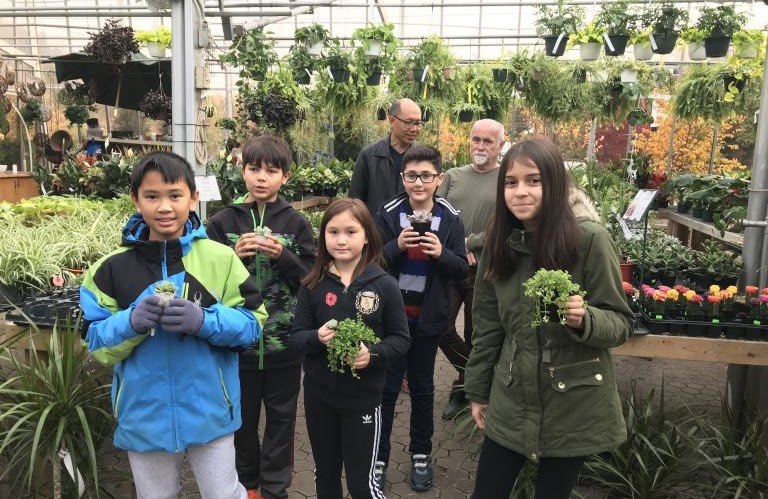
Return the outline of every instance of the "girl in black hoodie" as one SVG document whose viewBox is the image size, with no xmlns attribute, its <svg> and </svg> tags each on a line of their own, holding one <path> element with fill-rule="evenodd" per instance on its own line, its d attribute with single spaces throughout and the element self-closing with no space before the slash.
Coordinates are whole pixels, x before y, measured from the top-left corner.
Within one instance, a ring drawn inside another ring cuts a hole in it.
<svg viewBox="0 0 768 499">
<path fill-rule="evenodd" d="M 410 339 L 402 298 L 397 281 L 382 269 L 381 242 L 371 216 L 362 201 L 351 199 L 340 199 L 331 204 L 325 212 L 321 224 L 317 259 L 311 272 L 303 281 L 299 291 L 290 347 L 306 355 L 304 363 L 304 389 L 306 422 L 316 468 L 316 494 L 318 499 L 339 499 L 343 497 L 341 479 L 342 465 L 346 473 L 348 490 L 353 499 L 383 499 L 384 495 L 374 478 L 374 467 L 379 442 L 382 392 L 387 368 L 390 363 L 407 352 Z M 349 370 L 343 373 L 332 372 L 329 367 L 327 345 L 336 333 L 326 325 L 332 319 L 338 321 L 359 316 L 374 332 L 381 342 L 373 345 L 362 344 L 353 364 L 360 379 L 353 377 Z"/>
</svg>

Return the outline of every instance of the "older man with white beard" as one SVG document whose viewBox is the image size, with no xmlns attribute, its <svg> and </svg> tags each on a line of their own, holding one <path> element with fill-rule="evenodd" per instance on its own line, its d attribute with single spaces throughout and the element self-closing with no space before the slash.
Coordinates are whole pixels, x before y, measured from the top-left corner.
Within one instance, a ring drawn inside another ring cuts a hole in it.
<svg viewBox="0 0 768 499">
<path fill-rule="evenodd" d="M 472 345 L 472 303 L 477 264 L 485 242 L 484 233 L 487 223 L 493 215 L 499 167 L 499 155 L 504 144 L 504 128 L 501 123 L 490 119 L 483 119 L 474 123 L 470 136 L 470 152 L 473 164 L 447 170 L 443 182 L 436 193 L 445 198 L 460 211 L 459 216 L 464 225 L 468 262 L 471 269 L 466 280 L 451 282 L 449 286 L 450 307 L 449 327 L 440 341 L 440 348 L 458 372 L 459 377 L 454 383 L 448 402 L 442 413 L 443 418 L 452 418 L 467 402 L 463 392 L 464 370 Z M 464 339 L 459 335 L 454 325 L 462 304 L 464 305 Z"/>
</svg>

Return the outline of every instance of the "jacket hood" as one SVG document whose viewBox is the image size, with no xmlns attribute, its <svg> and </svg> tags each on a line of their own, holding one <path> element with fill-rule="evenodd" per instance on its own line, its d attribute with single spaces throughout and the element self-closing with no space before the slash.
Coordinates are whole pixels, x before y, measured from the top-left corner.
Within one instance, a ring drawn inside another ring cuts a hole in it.
<svg viewBox="0 0 768 499">
<path fill-rule="evenodd" d="M 363 286 L 372 281 L 383 276 L 388 276 L 389 274 L 379 265 L 374 263 L 367 266 L 363 273 L 356 278 L 351 284 L 350 287 L 355 287 Z M 327 272 L 338 279 L 338 275 L 329 270 Z"/>
<path fill-rule="evenodd" d="M 124 227 L 122 234 L 122 246 L 136 246 L 148 244 L 149 227 L 140 213 L 134 213 Z M 191 243 L 196 239 L 207 239 L 208 237 L 196 212 L 191 211 L 185 224 L 184 234 L 178 239 L 182 249 L 182 254 L 186 255 L 189 251 L 191 247 Z"/>
<path fill-rule="evenodd" d="M 249 202 L 245 202 L 249 194 L 244 194 L 244 195 L 234 200 L 232 204 L 224 208 L 222 211 L 231 210 L 237 213 L 249 213 L 256 208 L 257 201 Z M 278 195 L 275 201 L 266 203 L 267 209 L 266 207 L 267 212 L 271 215 L 278 213 L 287 209 L 292 209 L 292 205 L 285 200 L 282 196 Z"/>
<path fill-rule="evenodd" d="M 571 186 L 569 193 L 569 202 L 577 219 L 587 219 L 601 224 L 601 217 L 589 196 L 582 190 L 575 186 Z"/>
</svg>

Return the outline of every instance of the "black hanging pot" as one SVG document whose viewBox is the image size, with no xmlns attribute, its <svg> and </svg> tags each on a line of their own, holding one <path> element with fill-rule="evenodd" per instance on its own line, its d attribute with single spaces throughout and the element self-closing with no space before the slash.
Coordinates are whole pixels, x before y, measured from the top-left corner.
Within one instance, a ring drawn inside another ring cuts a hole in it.
<svg viewBox="0 0 768 499">
<path fill-rule="evenodd" d="M 619 56 L 624 54 L 625 52 L 629 37 L 628 35 L 608 35 L 612 46 L 613 46 L 613 50 L 610 49 L 608 42 L 604 40 L 604 46 L 605 54 L 609 56 Z"/>
<path fill-rule="evenodd" d="M 587 72 L 585 68 L 576 68 L 572 71 L 572 75 L 575 82 L 580 83 L 585 83 L 587 78 Z"/>
<path fill-rule="evenodd" d="M 382 72 L 378 71 L 376 71 L 367 76 L 366 81 L 366 85 L 371 86 L 377 86 L 380 84 L 382 76 Z"/>
<path fill-rule="evenodd" d="M 731 39 L 730 37 L 710 37 L 704 39 L 705 53 L 707 57 L 715 58 L 716 57 L 722 57 L 726 56 L 730 45 Z"/>
<path fill-rule="evenodd" d="M 382 108 L 378 108 L 380 109 L 377 109 L 377 120 L 381 121 L 385 121 L 387 118 L 386 110 Z"/>
<path fill-rule="evenodd" d="M 496 83 L 497 82 L 502 83 L 507 81 L 509 76 L 509 70 L 506 68 L 492 68 L 493 78 Z"/>
<path fill-rule="evenodd" d="M 736 79 L 733 75 L 727 74 L 723 76 L 723 79 L 726 91 L 728 90 L 731 84 L 734 84 L 738 92 L 742 92 L 746 84 L 746 79 L 745 77 L 741 79 Z"/>
<path fill-rule="evenodd" d="M 653 47 L 653 42 L 651 45 L 653 53 L 658 54 L 669 54 L 674 50 L 676 43 L 678 39 L 678 35 L 671 33 L 653 33 L 653 39 L 656 45 L 655 50 Z"/>
<path fill-rule="evenodd" d="M 305 71 L 302 73 L 297 73 L 294 77 L 296 83 L 300 85 L 308 85 L 310 82 L 310 75 Z"/>
<path fill-rule="evenodd" d="M 413 81 L 420 82 L 424 81 L 425 79 L 425 74 L 427 70 L 426 68 L 414 68 L 412 69 L 413 77 Z"/>
<path fill-rule="evenodd" d="M 458 121 L 461 122 L 468 122 L 472 121 L 473 117 L 473 111 L 469 110 L 463 110 L 458 113 Z"/>
<path fill-rule="evenodd" d="M 557 42 L 561 35 L 557 35 L 555 36 L 547 36 L 543 37 L 545 44 L 545 51 L 546 55 L 554 57 L 559 57 L 563 55 L 565 51 L 567 42 L 567 36 L 563 36 L 558 45 Z M 557 44 L 557 47 L 554 46 Z"/>
<path fill-rule="evenodd" d="M 431 115 L 431 111 L 427 109 L 422 108 L 422 122 L 426 122 L 430 121 Z"/>
<path fill-rule="evenodd" d="M 329 68 L 333 79 L 337 83 L 344 83 L 349 80 L 350 74 L 348 70 L 343 68 Z"/>
</svg>

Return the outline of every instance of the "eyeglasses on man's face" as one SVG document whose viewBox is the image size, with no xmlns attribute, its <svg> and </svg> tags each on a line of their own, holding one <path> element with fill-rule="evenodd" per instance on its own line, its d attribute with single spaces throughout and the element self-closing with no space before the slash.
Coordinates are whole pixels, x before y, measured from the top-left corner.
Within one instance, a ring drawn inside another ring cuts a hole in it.
<svg viewBox="0 0 768 499">
<path fill-rule="evenodd" d="M 419 174 L 411 172 L 401 174 L 404 180 L 409 183 L 415 183 L 418 178 L 425 184 L 432 183 L 438 175 L 438 174 L 427 173 L 423 173 Z"/>
<path fill-rule="evenodd" d="M 397 116 L 392 115 L 392 117 L 403 123 L 407 129 L 420 128 L 424 126 L 424 122 L 417 120 L 405 120 Z"/>
</svg>

